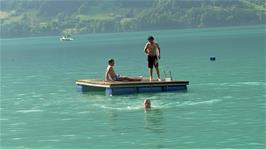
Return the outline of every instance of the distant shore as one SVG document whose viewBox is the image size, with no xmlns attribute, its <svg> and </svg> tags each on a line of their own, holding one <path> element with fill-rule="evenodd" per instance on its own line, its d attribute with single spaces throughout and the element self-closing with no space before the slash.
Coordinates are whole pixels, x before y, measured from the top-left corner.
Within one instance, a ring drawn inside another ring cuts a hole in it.
<svg viewBox="0 0 266 149">
<path fill-rule="evenodd" d="M 89 35 L 100 34 L 105 34 L 122 33 L 126 33 L 130 32 L 134 33 L 141 32 L 152 32 L 163 31 L 180 30 L 180 31 L 185 30 L 197 30 L 212 29 L 227 28 L 231 28 L 248 27 L 246 28 L 255 27 L 262 27 L 266 28 L 266 24 L 260 24 L 256 25 L 250 25 L 234 26 L 225 26 L 213 27 L 197 28 L 190 28 L 174 29 L 169 29 L 153 30 L 149 30 L 135 31 L 119 32 L 101 32 L 95 33 L 73 34 L 73 35 L 75 39 L 75 36 Z M 58 37 L 58 41 L 60 36 L 61 38 L 61 34 L 59 33 L 57 34 L 51 34 L 35 35 L 24 35 L 18 36 L 2 37 L 1 35 L 0 39 L 8 39 L 25 38 L 42 37 L 52 37 L 50 36 Z"/>
<path fill-rule="evenodd" d="M 40 36 L 52 36 L 56 35 L 69 34 L 73 35 L 78 34 L 103 33 L 124 32 L 129 32 L 157 30 L 179 29 L 235 26 L 254 25 L 265 24 L 266 13 L 266 6 L 264 1 L 256 0 L 212 1 L 188 1 L 164 0 L 123 1 L 121 0 L 103 1 L 76 1 L 72 0 L 64 1 L 21 1 L 9 0 L 7 1 L 0 1 L 1 8 L 0 12 L 1 30 L 1 38 L 8 38 Z"/>
</svg>

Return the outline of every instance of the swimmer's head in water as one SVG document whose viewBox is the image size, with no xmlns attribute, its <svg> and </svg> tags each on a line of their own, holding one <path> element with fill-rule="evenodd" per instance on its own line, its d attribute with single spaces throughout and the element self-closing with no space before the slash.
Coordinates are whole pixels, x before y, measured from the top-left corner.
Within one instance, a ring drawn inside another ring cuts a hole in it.
<svg viewBox="0 0 266 149">
<path fill-rule="evenodd" d="M 144 102 L 144 108 L 151 108 L 151 101 L 149 99 L 145 99 Z"/>
</svg>

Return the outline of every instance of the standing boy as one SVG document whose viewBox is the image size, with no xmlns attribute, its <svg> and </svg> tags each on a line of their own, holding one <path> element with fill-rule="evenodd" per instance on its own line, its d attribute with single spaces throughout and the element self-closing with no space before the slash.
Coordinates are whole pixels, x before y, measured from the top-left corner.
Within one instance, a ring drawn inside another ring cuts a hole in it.
<svg viewBox="0 0 266 149">
<path fill-rule="evenodd" d="M 153 36 L 149 36 L 147 40 L 148 40 L 145 46 L 144 51 L 147 55 L 148 62 L 149 74 L 150 75 L 149 80 L 152 81 L 153 79 L 153 65 L 156 68 L 157 78 L 158 81 L 161 81 L 160 76 L 159 68 L 158 59 L 160 59 L 160 48 L 158 43 L 154 42 L 154 38 Z"/>
</svg>

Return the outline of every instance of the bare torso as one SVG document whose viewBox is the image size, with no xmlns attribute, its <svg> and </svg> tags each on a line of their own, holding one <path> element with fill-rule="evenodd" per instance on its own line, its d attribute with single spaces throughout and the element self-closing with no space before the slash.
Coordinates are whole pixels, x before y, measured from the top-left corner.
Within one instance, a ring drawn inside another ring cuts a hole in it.
<svg viewBox="0 0 266 149">
<path fill-rule="evenodd" d="M 155 56 L 157 52 L 157 49 L 159 49 L 159 45 L 157 43 L 153 43 L 147 42 L 144 49 L 147 54 L 151 56 Z"/>
<path fill-rule="evenodd" d="M 105 81 L 114 81 L 116 76 L 116 74 L 113 68 L 113 66 L 108 65 L 107 69 L 106 70 L 105 77 Z"/>
</svg>

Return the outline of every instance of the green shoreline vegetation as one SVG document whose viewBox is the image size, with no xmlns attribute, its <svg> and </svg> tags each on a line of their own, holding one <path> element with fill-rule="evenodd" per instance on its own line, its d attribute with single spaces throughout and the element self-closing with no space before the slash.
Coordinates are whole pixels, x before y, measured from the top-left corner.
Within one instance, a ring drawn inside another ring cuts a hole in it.
<svg viewBox="0 0 266 149">
<path fill-rule="evenodd" d="M 245 25 L 256 25 L 265 24 L 266 8 L 265 0 L 207 0 L 203 1 L 167 0 L 148 0 L 138 1 L 114 0 L 110 1 L 104 0 L 74 1 L 63 1 L 59 0 L 53 1 L 45 1 L 41 0 L 31 1 L 1 0 L 0 3 L 1 9 L 0 13 L 1 29 L 1 38 L 6 38 L 32 36 L 60 35 L 63 34 L 82 34 L 93 33 L 135 31 L 141 31 L 163 29 L 205 28 L 210 27 L 236 26 Z"/>
</svg>

